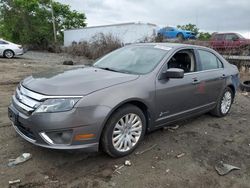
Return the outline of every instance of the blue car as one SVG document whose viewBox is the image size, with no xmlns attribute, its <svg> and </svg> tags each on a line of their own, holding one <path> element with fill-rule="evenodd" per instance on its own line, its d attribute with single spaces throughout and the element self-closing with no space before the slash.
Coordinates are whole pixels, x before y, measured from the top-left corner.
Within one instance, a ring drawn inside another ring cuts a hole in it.
<svg viewBox="0 0 250 188">
<path fill-rule="evenodd" d="M 158 36 L 162 36 L 163 38 L 167 38 L 171 39 L 176 38 L 183 40 L 184 39 L 194 39 L 196 38 L 196 34 L 190 31 L 186 30 L 179 29 L 172 27 L 164 27 L 159 30 L 157 34 Z"/>
</svg>

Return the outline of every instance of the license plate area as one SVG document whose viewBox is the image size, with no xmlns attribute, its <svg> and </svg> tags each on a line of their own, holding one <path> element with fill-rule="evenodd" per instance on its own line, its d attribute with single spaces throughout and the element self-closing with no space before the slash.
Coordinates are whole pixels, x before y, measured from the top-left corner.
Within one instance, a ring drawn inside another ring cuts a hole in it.
<svg viewBox="0 0 250 188">
<path fill-rule="evenodd" d="M 15 124 L 13 125 L 17 125 L 15 126 L 19 125 L 18 116 L 18 114 L 14 112 L 11 108 L 8 108 L 8 116 L 10 120 Z"/>
</svg>

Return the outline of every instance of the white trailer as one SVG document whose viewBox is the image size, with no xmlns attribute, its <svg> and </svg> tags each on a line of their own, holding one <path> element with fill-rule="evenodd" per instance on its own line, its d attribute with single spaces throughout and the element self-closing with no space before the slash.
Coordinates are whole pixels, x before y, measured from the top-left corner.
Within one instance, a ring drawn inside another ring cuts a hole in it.
<svg viewBox="0 0 250 188">
<path fill-rule="evenodd" d="M 143 41 L 146 38 L 150 38 L 156 35 L 157 26 L 155 24 L 147 23 L 143 23 L 137 22 L 139 23 L 127 23 L 108 25 L 98 26 L 88 27 L 77 29 L 64 30 L 64 46 L 69 46 L 74 42 L 91 41 L 92 38 L 96 35 L 100 33 L 102 33 L 105 35 L 111 34 L 113 36 L 118 38 L 125 44 L 127 44 L 139 42 Z"/>
</svg>

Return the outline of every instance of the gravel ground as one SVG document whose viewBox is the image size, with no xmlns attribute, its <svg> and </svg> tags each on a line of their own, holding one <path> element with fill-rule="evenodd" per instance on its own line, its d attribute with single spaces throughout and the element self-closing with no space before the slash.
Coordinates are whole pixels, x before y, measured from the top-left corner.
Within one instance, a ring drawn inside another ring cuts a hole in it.
<svg viewBox="0 0 250 188">
<path fill-rule="evenodd" d="M 64 68 L 62 61 L 72 59 L 77 64 L 84 64 L 90 62 L 82 57 L 74 58 L 70 57 L 65 54 L 54 54 L 42 52 L 28 52 L 24 56 L 10 60 L 2 58 L 0 58 L 0 172 L 0 187 L 9 187 L 8 181 L 13 180 L 20 179 L 22 182 L 12 187 L 117 187 L 141 187 L 145 188 L 166 187 L 210 187 L 214 188 L 221 187 L 250 187 L 250 94 L 242 93 L 238 93 L 229 115 L 224 118 L 217 118 L 207 114 L 191 119 L 176 123 L 180 126 L 177 130 L 161 129 L 146 135 L 145 139 L 135 152 L 129 156 L 118 159 L 114 159 L 101 152 L 97 153 L 85 153 L 81 151 L 69 152 L 45 149 L 29 144 L 17 135 L 11 126 L 7 116 L 7 106 L 18 82 L 26 76 L 35 72 L 45 71 L 52 68 Z M 235 170 L 224 176 L 219 176 L 215 170 L 214 166 L 220 161 L 240 167 L 240 170 Z M 9 159 L 15 158 L 24 152 L 28 152 L 32 154 L 32 159 L 22 164 L 12 167 L 7 166 Z M 114 169 L 123 165 L 125 160 L 130 160 L 132 165 L 123 167 L 117 171 Z M 150 149 L 141 155 L 135 153 Z M 183 157 L 177 158 L 176 156 L 183 153 Z"/>
</svg>

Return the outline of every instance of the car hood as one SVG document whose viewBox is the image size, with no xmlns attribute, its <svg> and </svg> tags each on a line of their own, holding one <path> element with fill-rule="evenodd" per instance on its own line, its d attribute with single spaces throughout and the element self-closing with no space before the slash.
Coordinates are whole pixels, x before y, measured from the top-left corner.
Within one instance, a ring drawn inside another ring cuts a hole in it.
<svg viewBox="0 0 250 188">
<path fill-rule="evenodd" d="M 98 90 L 99 90 L 119 84 L 131 81 L 136 79 L 140 76 L 115 72 L 100 69 L 92 67 L 80 67 L 66 70 L 60 70 L 41 73 L 30 76 L 23 80 L 22 85 L 26 88 L 35 92 L 46 95 L 87 95 Z"/>
<path fill-rule="evenodd" d="M 250 44 L 250 39 L 241 39 L 241 41 L 246 42 L 244 43 Z"/>
</svg>

